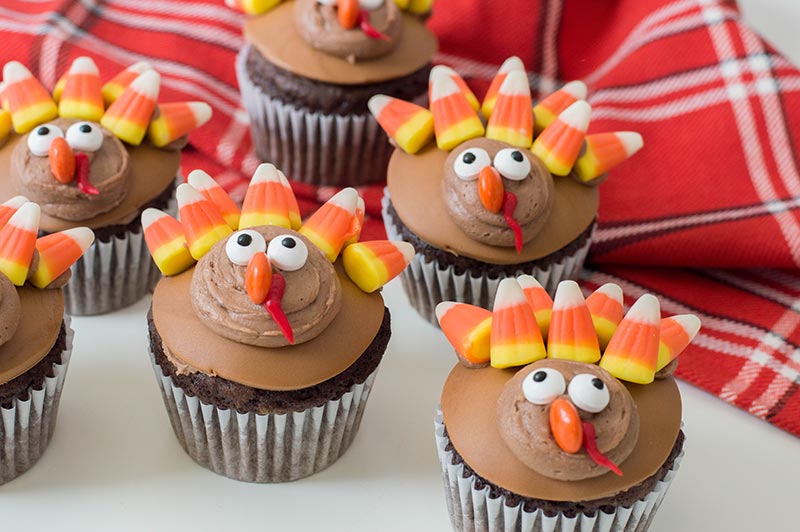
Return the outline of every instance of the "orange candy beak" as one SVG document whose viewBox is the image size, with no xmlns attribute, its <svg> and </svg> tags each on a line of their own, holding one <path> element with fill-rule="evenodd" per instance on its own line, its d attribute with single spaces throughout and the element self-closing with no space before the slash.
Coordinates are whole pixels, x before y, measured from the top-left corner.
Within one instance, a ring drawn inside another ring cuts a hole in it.
<svg viewBox="0 0 800 532">
<path fill-rule="evenodd" d="M 480 170 L 479 179 L 479 197 L 481 202 L 487 210 L 493 213 L 499 213 L 502 207 L 504 196 L 504 188 L 500 174 L 495 168 L 488 166 Z"/>
<path fill-rule="evenodd" d="M 337 4 L 338 8 L 338 20 L 342 27 L 346 29 L 353 29 L 356 25 L 358 18 L 360 8 L 358 0 L 338 0 Z"/>
<path fill-rule="evenodd" d="M 551 430 L 556 442 L 563 451 L 572 454 L 576 453 L 581 449 L 583 440 L 583 429 L 580 417 L 576 407 L 568 400 L 561 398 L 557 398 L 550 404 L 549 418 Z"/>
<path fill-rule="evenodd" d="M 56 179 L 61 183 L 66 184 L 72 182 L 75 176 L 76 164 L 75 156 L 71 148 L 64 138 L 58 137 L 53 140 L 49 150 L 49 159 L 51 171 Z"/>
<path fill-rule="evenodd" d="M 265 253 L 256 253 L 249 261 L 246 272 L 246 290 L 250 298 L 255 304 L 260 305 L 266 301 L 268 293 L 272 283 L 272 267 Z"/>
</svg>

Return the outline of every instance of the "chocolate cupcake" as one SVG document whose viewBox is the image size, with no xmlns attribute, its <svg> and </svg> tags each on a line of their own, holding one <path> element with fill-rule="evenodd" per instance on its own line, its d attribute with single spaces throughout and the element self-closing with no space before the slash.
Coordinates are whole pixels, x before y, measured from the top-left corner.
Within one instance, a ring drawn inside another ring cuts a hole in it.
<svg viewBox="0 0 800 532">
<path fill-rule="evenodd" d="M 92 244 L 95 235 L 88 228 L 79 227 L 37 238 L 40 211 L 39 206 L 16 196 L 0 206 L 0 412 L 2 416 L 0 433 L 0 485 L 15 478 L 35 464 L 46 449 L 54 430 L 62 387 L 71 355 L 73 332 L 64 311 L 63 287 L 70 279 L 70 267 Z"/>
<path fill-rule="evenodd" d="M 371 111 L 398 148 L 391 159 L 382 209 L 389 238 L 412 243 L 418 255 L 403 275 L 403 285 L 414 307 L 427 319 L 435 324 L 434 308 L 441 301 L 454 300 L 490 308 L 500 279 L 530 273 L 551 293 L 560 281 L 575 276 L 583 264 L 595 225 L 598 205 L 597 185 L 608 170 L 637 151 L 642 145 L 641 135 L 631 132 L 586 135 L 591 109 L 584 100 L 586 89 L 582 82 L 571 82 L 532 108 L 529 83 L 520 59 L 514 57 L 504 62 L 481 106 L 462 78 L 450 68 L 436 66 L 431 73 L 431 110 L 381 94 L 370 101 Z M 436 145 L 428 145 L 435 134 Z M 489 117 L 486 126 L 480 116 Z"/>
<path fill-rule="evenodd" d="M 431 59 L 438 42 L 420 19 L 430 11 L 430 2 L 413 2 L 401 9 L 393 0 L 297 0 L 285 2 L 268 2 L 253 9 L 241 8 L 255 15 L 244 24 L 245 46 L 238 55 L 236 69 L 243 101 L 250 117 L 253 142 L 260 160 L 274 163 L 295 180 L 315 185 L 355 186 L 384 179 L 392 149 L 367 109 L 367 102 L 372 95 L 383 93 L 410 100 L 424 99 Z"/>
<path fill-rule="evenodd" d="M 179 175 L 180 150 L 186 143 L 186 135 L 210 119 L 211 111 L 207 104 L 199 102 L 157 104 L 160 76 L 146 62 L 133 65 L 103 85 L 96 64 L 87 57 L 78 57 L 56 87 L 52 98 L 24 66 L 16 62 L 6 64 L 3 71 L 2 100 L 9 125 L 13 124 L 14 132 L 5 131 L 7 141 L 0 151 L 0 199 L 22 194 L 42 206 L 40 232 L 49 234 L 81 225 L 88 226 L 96 232 L 97 240 L 82 259 L 73 266 L 73 280 L 65 292 L 67 312 L 74 315 L 101 314 L 132 304 L 152 289 L 160 274 L 148 258 L 138 219 L 144 209 L 150 207 L 169 209 L 174 197 L 175 182 Z"/>
<path fill-rule="evenodd" d="M 355 436 L 390 334 L 390 317 L 378 289 L 406 267 L 414 250 L 407 244 L 384 241 L 357 242 L 363 218 L 363 203 L 353 188 L 342 189 L 303 224 L 288 179 L 272 165 L 262 163 L 251 181 L 241 213 L 209 175 L 195 170 L 177 192 L 181 222 L 153 208 L 142 213 L 145 236 L 155 261 L 166 275 L 156 287 L 148 320 L 152 361 L 175 434 L 184 449 L 197 462 L 221 475 L 250 482 L 283 482 L 305 477 L 327 467 L 346 451 Z"/>
<path fill-rule="evenodd" d="M 451 371 L 445 384 L 435 424 L 438 451 L 444 477 L 448 510 L 455 530 L 481 532 L 514 530 L 559 532 L 579 530 L 632 532 L 647 531 L 684 455 L 680 392 L 671 374 L 677 365 L 677 357 L 699 331 L 699 320 L 691 314 L 661 319 L 658 300 L 649 294 L 637 299 L 623 319 L 622 291 L 615 285 L 603 285 L 585 301 L 576 283 L 564 280 L 558 287 L 554 302 L 526 276 L 501 280 L 492 312 L 463 303 L 443 302 L 437 308 L 438 321 L 462 362 Z"/>
</svg>

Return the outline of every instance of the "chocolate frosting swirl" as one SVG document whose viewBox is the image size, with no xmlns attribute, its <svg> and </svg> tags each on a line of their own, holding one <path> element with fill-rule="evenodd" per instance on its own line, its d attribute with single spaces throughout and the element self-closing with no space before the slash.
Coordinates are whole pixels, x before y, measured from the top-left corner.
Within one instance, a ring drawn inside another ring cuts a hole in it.
<svg viewBox="0 0 800 532">
<path fill-rule="evenodd" d="M 296 0 L 295 5 L 295 22 L 298 32 L 310 46 L 328 54 L 343 58 L 352 63 L 357 60 L 374 59 L 388 54 L 394 49 L 403 30 L 403 20 L 402 13 L 392 0 L 384 0 L 383 5 L 377 9 L 369 11 L 370 22 L 375 29 L 387 36 L 388 40 L 369 37 L 360 28 L 346 29 L 339 23 L 335 6 L 321 4 L 315 0 Z"/>
<path fill-rule="evenodd" d="M 574 454 L 564 452 L 556 443 L 551 433 L 549 421 L 549 405 L 539 405 L 529 402 L 523 394 L 522 383 L 527 375 L 541 368 L 551 368 L 561 372 L 567 384 L 578 374 L 586 373 L 598 376 L 608 388 L 610 399 L 605 409 L 595 414 L 577 408 L 582 421 L 592 422 L 596 431 L 596 442 L 599 450 L 624 470 L 622 463 L 632 452 L 637 442 L 639 430 L 639 418 L 636 406 L 629 392 L 618 380 L 596 365 L 557 359 L 545 359 L 533 363 L 519 371 L 505 386 L 497 402 L 497 421 L 500 434 L 510 449 L 519 460 L 532 469 L 545 476 L 561 480 L 573 481 L 596 477 L 607 473 L 608 469 L 595 463 L 583 449 Z"/>
<path fill-rule="evenodd" d="M 227 238 L 216 244 L 197 264 L 191 282 L 191 298 L 196 314 L 205 325 L 219 335 L 241 343 L 263 347 L 279 347 L 288 345 L 288 341 L 263 305 L 256 305 L 250 299 L 246 291 L 245 278 L 247 267 L 237 265 L 229 260 L 225 249 Z M 272 266 L 285 277 L 286 287 L 281 305 L 294 333 L 295 345 L 315 338 L 327 327 L 340 311 L 342 303 L 341 287 L 333 266 L 319 249 L 303 236 L 294 231 L 280 227 L 262 226 L 250 228 L 264 236 L 267 244 L 274 238 L 291 235 L 303 241 L 308 249 L 308 259 L 303 267 L 295 271 L 282 271 Z"/>
<path fill-rule="evenodd" d="M 9 341 L 14 335 L 18 327 L 21 313 L 21 306 L 19 296 L 16 288 L 10 280 L 4 274 L 0 273 L 0 346 Z"/>
<path fill-rule="evenodd" d="M 445 161 L 444 176 L 442 187 L 443 198 L 449 215 L 460 229 L 468 236 L 476 241 L 496 246 L 514 246 L 514 234 L 506 222 L 502 213 L 493 213 L 486 209 L 480 201 L 478 180 L 466 181 L 458 177 L 454 169 L 454 163 L 465 150 L 472 148 L 484 148 L 492 161 L 499 150 L 514 147 L 504 142 L 485 138 L 477 138 L 463 143 L 451 152 Z M 519 181 L 515 181 L 503 178 L 504 190 L 516 194 L 518 203 L 513 216 L 521 227 L 524 243 L 533 240 L 540 232 L 549 218 L 554 202 L 555 195 L 553 178 L 541 161 L 526 149 L 519 149 L 531 163 L 531 171 L 527 177 Z"/>
<path fill-rule="evenodd" d="M 103 132 L 103 145 L 97 152 L 87 153 L 90 161 L 89 180 L 99 190 L 99 195 L 88 195 L 81 192 L 74 181 L 67 184 L 60 183 L 51 173 L 49 157 L 38 157 L 29 152 L 26 135 L 15 147 L 12 156 L 12 170 L 11 175 L 12 185 L 16 192 L 39 204 L 43 213 L 63 220 L 78 221 L 86 220 L 111 210 L 122 202 L 128 191 L 128 179 L 130 172 L 130 157 L 123 143 L 109 131 L 97 124 L 93 124 Z M 65 131 L 78 120 L 58 119 L 51 122 Z"/>
</svg>

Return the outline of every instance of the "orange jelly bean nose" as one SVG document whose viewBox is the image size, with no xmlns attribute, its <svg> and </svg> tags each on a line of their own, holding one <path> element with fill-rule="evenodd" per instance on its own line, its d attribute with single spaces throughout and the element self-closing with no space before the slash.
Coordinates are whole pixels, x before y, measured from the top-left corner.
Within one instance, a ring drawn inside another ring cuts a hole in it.
<svg viewBox="0 0 800 532">
<path fill-rule="evenodd" d="M 338 0 L 337 4 L 338 6 L 338 19 L 341 25 L 346 29 L 353 29 L 357 24 L 360 8 L 358 0 Z"/>
<path fill-rule="evenodd" d="M 272 270 L 271 265 L 265 253 L 256 253 L 250 260 L 247 267 L 246 276 L 246 290 L 250 298 L 255 304 L 260 305 L 266 301 L 269 290 L 272 283 Z"/>
<path fill-rule="evenodd" d="M 488 166 L 480 170 L 479 179 L 479 195 L 481 202 L 487 210 L 493 213 L 497 213 L 501 211 L 504 195 L 504 188 L 500 174 L 495 168 Z"/>
<path fill-rule="evenodd" d="M 583 437 L 583 430 L 579 414 L 575 406 L 567 400 L 562 398 L 557 398 L 550 405 L 549 419 L 552 433 L 556 442 L 563 451 L 572 454 L 576 453 L 581 449 Z"/>
<path fill-rule="evenodd" d="M 66 184 L 72 182 L 75 176 L 76 164 L 76 159 L 71 148 L 64 138 L 58 137 L 52 141 L 49 151 L 49 160 L 51 171 L 56 179 L 61 183 Z"/>
</svg>

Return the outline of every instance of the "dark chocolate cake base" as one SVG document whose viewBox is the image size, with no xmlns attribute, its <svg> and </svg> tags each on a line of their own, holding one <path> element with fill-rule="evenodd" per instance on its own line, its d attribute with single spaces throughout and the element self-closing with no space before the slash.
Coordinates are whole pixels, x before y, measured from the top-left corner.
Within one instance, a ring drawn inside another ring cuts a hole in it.
<svg viewBox="0 0 800 532">
<path fill-rule="evenodd" d="M 62 362 L 62 355 L 66 348 L 66 327 L 63 321 L 58 336 L 53 346 L 43 359 L 26 372 L 10 381 L 0 385 L 0 408 L 10 408 L 14 399 L 29 400 L 31 390 L 41 390 L 44 386 L 46 377 L 54 377 L 53 367 Z"/>
</svg>

